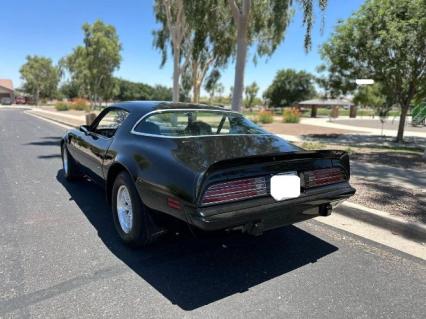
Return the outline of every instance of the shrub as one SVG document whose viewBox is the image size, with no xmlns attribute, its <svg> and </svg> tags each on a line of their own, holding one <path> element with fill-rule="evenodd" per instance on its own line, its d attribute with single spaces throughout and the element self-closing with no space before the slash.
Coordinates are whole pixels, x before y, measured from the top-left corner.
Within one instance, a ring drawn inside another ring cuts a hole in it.
<svg viewBox="0 0 426 319">
<path fill-rule="evenodd" d="M 80 98 L 75 98 L 70 106 L 70 109 L 82 111 L 89 111 L 90 108 L 88 102 L 84 99 Z"/>
<path fill-rule="evenodd" d="M 55 109 L 58 111 L 65 111 L 69 110 L 69 105 L 67 103 L 63 102 L 59 102 L 55 104 Z"/>
<path fill-rule="evenodd" d="M 273 115 L 271 111 L 265 111 L 267 110 L 259 112 L 257 118 L 260 123 L 265 124 L 272 123 L 273 121 Z"/>
<path fill-rule="evenodd" d="M 286 123 L 299 123 L 300 121 L 300 111 L 296 108 L 288 108 L 290 109 L 285 109 L 283 112 L 283 122 Z"/>
</svg>

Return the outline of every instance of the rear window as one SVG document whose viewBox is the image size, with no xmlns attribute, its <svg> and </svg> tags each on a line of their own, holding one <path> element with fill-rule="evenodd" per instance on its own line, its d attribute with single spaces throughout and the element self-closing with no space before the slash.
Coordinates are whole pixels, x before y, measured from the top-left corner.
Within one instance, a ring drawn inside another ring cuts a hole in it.
<svg viewBox="0 0 426 319">
<path fill-rule="evenodd" d="M 176 137 L 193 136 L 218 135 L 245 134 L 269 134 L 267 132 L 249 120 L 237 113 L 226 111 L 194 110 L 173 110 L 167 111 L 155 112 L 144 119 L 135 127 L 134 132 L 162 136 Z"/>
</svg>

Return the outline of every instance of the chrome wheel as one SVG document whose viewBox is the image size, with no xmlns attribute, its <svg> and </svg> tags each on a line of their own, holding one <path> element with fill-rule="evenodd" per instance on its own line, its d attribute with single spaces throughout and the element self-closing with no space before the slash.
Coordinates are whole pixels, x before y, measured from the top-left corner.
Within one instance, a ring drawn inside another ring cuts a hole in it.
<svg viewBox="0 0 426 319">
<path fill-rule="evenodd" d="M 69 173 L 69 169 L 68 156 L 66 147 L 64 145 L 63 150 L 63 167 L 65 174 L 68 174 Z"/>
<path fill-rule="evenodd" d="M 117 195 L 117 199 L 116 203 L 117 207 L 117 213 L 120 226 L 124 233 L 128 234 L 131 231 L 133 222 L 133 211 L 132 204 L 129 192 L 125 185 L 121 185 L 118 190 Z"/>
</svg>

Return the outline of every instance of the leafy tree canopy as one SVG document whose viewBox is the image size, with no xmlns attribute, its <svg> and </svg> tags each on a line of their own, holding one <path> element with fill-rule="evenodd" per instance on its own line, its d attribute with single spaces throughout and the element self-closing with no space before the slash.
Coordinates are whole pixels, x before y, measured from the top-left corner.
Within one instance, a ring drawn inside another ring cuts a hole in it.
<svg viewBox="0 0 426 319">
<path fill-rule="evenodd" d="M 117 89 L 113 76 L 113 72 L 119 68 L 121 57 L 120 53 L 121 47 L 118 36 L 114 27 L 98 20 L 91 25 L 86 23 L 83 26 L 84 35 L 83 46 L 79 46 L 74 49 L 73 53 L 62 60 L 63 66 L 69 71 L 72 81 L 78 83 L 85 95 L 90 99 L 92 106 L 98 104 L 102 99 L 106 100 L 112 97 Z"/>
<path fill-rule="evenodd" d="M 297 102 L 311 98 L 316 94 L 313 82 L 313 77 L 311 74 L 304 71 L 298 71 L 291 69 L 286 69 L 278 71 L 272 83 L 264 93 L 264 97 L 269 100 L 270 105 L 274 107 L 281 107 L 290 106 Z"/>
<path fill-rule="evenodd" d="M 57 87 L 60 80 L 60 71 L 58 67 L 54 66 L 51 59 L 34 55 L 36 56 L 27 56 L 27 62 L 20 68 L 21 77 L 24 82 L 23 86 L 24 90 L 32 95 L 36 104 L 38 104 L 40 98 L 50 98 L 54 96 L 57 91 Z"/>
<path fill-rule="evenodd" d="M 254 103 L 255 103 L 255 99 L 259 90 L 259 87 L 256 82 L 254 82 L 248 86 L 246 86 L 245 91 L 246 97 L 245 102 L 245 106 L 249 108 L 253 107 Z"/>
<path fill-rule="evenodd" d="M 118 88 L 113 100 L 124 101 L 147 100 L 168 101 L 172 101 L 172 89 L 161 85 L 157 85 L 153 86 L 143 83 L 134 82 L 118 78 L 114 79 Z"/>
<path fill-rule="evenodd" d="M 426 82 L 426 4 L 425 0 L 367 0 L 355 14 L 343 23 L 339 24 L 329 42 L 324 45 L 321 50 L 322 56 L 328 64 L 331 71 L 343 78 L 353 81 L 357 78 L 370 78 L 381 84 L 388 103 L 398 103 L 402 109 L 397 140 L 402 141 L 406 115 L 410 104 L 413 98 L 418 98 L 418 94 L 425 94 L 418 88 Z"/>
</svg>

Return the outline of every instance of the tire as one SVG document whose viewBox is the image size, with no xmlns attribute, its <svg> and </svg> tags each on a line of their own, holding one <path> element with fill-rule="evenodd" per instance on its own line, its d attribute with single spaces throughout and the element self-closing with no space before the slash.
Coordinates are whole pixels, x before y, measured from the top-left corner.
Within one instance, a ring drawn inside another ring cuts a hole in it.
<svg viewBox="0 0 426 319">
<path fill-rule="evenodd" d="M 69 153 L 69 152 L 65 144 L 63 144 L 61 152 L 62 157 L 63 169 L 65 178 L 69 181 L 72 181 L 78 178 L 79 176 L 78 164 L 77 164 Z"/>
<path fill-rule="evenodd" d="M 112 191 L 112 211 L 115 228 L 120 237 L 125 244 L 135 247 L 140 247 L 147 246 L 152 243 L 155 237 L 154 231 L 155 227 L 148 208 L 143 204 L 137 191 L 133 181 L 127 172 L 122 172 L 115 179 Z"/>
</svg>

